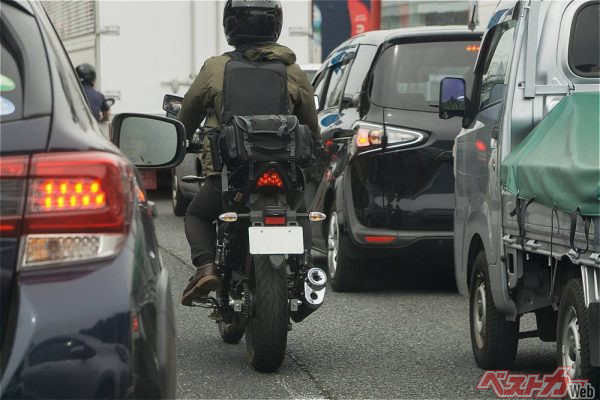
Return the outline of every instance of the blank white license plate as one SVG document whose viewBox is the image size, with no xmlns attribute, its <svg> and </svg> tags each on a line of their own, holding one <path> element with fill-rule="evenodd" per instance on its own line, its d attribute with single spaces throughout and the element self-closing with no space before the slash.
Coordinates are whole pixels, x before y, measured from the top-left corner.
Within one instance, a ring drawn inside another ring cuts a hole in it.
<svg viewBox="0 0 600 400">
<path fill-rule="evenodd" d="M 298 226 L 263 227 L 249 227 L 249 242 L 250 254 L 301 254 L 304 252 L 303 237 L 303 228 Z"/>
</svg>

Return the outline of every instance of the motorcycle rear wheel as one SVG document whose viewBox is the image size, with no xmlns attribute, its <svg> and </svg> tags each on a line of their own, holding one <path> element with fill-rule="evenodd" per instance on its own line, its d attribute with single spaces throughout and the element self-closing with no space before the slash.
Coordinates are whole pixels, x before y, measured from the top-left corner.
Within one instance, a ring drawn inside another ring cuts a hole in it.
<svg viewBox="0 0 600 400">
<path fill-rule="evenodd" d="M 279 368 L 285 357 L 289 319 L 288 310 L 288 299 L 286 270 L 283 266 L 276 269 L 271 263 L 270 256 L 252 256 L 253 268 L 251 287 L 251 312 L 246 325 L 246 335 L 245 339 L 248 358 L 253 368 L 260 372 L 274 372 Z"/>
</svg>

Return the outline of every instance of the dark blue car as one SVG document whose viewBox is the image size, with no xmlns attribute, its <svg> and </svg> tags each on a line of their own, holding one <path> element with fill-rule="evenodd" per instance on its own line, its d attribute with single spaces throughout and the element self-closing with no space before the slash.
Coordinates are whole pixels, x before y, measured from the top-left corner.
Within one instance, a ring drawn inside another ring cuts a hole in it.
<svg viewBox="0 0 600 400">
<path fill-rule="evenodd" d="M 117 115 L 113 129 L 113 144 L 103 136 L 89 108 L 64 48 L 40 3 L 3 1 L 0 13 L 1 54 L 0 179 L 0 319 L 0 398 L 173 398 L 175 394 L 175 321 L 168 274 L 161 261 L 153 224 L 154 207 L 147 199 L 134 164 L 157 168 L 173 168 L 185 153 L 183 125 L 176 121 L 138 115 Z M 164 147 L 158 151 L 142 143 L 145 135 L 154 137 Z"/>
</svg>

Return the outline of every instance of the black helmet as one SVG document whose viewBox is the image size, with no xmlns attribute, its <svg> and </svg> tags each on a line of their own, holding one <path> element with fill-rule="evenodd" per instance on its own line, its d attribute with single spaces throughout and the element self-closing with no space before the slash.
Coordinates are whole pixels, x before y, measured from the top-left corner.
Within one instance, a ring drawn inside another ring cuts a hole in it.
<svg viewBox="0 0 600 400">
<path fill-rule="evenodd" d="M 96 72 L 93 66 L 89 64 L 85 63 L 76 67 L 76 72 L 82 84 L 86 84 L 93 85 L 96 79 Z"/>
<path fill-rule="evenodd" d="M 224 29 L 228 44 L 236 47 L 259 42 L 273 42 L 277 41 L 281 33 L 283 18 L 282 7 L 280 1 L 276 0 L 227 0 L 225 7 L 223 21 Z"/>
</svg>

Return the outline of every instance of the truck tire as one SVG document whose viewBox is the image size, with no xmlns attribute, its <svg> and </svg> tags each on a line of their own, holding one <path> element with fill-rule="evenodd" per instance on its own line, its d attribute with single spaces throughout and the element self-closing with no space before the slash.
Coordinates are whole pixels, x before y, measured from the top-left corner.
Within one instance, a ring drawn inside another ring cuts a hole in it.
<svg viewBox="0 0 600 400">
<path fill-rule="evenodd" d="M 188 206 L 191 200 L 185 197 L 180 188 L 179 189 L 178 178 L 175 171 L 173 169 L 172 176 L 172 202 L 174 214 L 177 216 L 184 216 L 186 212 Z"/>
<path fill-rule="evenodd" d="M 561 296 L 558 316 L 557 333 L 557 366 L 572 367 L 570 375 L 574 379 L 588 379 L 595 389 L 595 399 L 600 399 L 600 367 L 592 367 L 590 357 L 590 340 L 599 340 L 590 337 L 588 309 L 585 305 L 583 285 L 579 277 L 571 280 L 565 285 Z M 579 341 L 579 348 L 575 345 Z"/>
<path fill-rule="evenodd" d="M 260 372 L 274 372 L 279 368 L 285 357 L 289 319 L 288 310 L 288 298 L 286 268 L 282 267 L 276 269 L 271 263 L 269 256 L 259 255 L 261 256 L 252 256 L 253 264 L 253 276 L 250 289 L 251 297 L 250 302 L 251 312 L 246 325 L 246 345 L 248 358 L 253 368 Z"/>
<path fill-rule="evenodd" d="M 329 278 L 332 289 L 337 292 L 354 292 L 359 291 L 363 288 L 365 276 L 365 270 L 362 266 L 360 261 L 347 255 L 348 239 L 343 233 L 335 207 L 333 207 L 330 213 L 329 220 L 329 226 L 327 234 L 327 258 Z"/>
<path fill-rule="evenodd" d="M 481 251 L 475 258 L 470 287 L 470 302 L 469 313 L 471 340 L 475 361 L 480 368 L 487 370 L 506 370 L 511 368 L 517 353 L 519 334 L 519 321 L 506 321 L 505 316 L 496 310 L 491 293 L 488 267 L 485 252 Z"/>
</svg>

